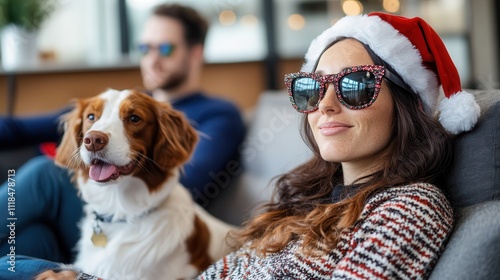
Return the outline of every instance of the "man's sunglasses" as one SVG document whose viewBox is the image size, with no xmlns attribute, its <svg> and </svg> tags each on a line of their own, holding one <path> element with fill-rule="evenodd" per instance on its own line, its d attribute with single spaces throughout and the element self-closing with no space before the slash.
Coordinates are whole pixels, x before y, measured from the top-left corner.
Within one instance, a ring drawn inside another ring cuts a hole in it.
<svg viewBox="0 0 500 280">
<path fill-rule="evenodd" d="M 138 50 L 142 55 L 146 55 L 152 49 L 157 49 L 160 55 L 164 57 L 167 57 L 171 55 L 173 51 L 175 46 L 173 44 L 167 43 L 162 43 L 156 46 L 153 46 L 149 44 L 142 43 L 138 45 Z"/>
<path fill-rule="evenodd" d="M 316 73 L 304 73 L 306 72 L 293 73 L 285 75 L 285 82 L 290 100 L 293 107 L 298 111 L 302 113 L 309 113 L 318 109 L 319 103 L 323 98 L 326 90 L 327 83 L 333 83 L 336 95 L 341 104 L 350 109 L 362 109 L 368 107 L 374 103 L 377 98 L 380 91 L 381 83 L 384 77 L 396 84 L 408 90 L 408 87 L 396 76 L 389 71 L 384 66 L 376 65 L 363 65 L 347 68 L 336 74 L 323 75 Z"/>
</svg>

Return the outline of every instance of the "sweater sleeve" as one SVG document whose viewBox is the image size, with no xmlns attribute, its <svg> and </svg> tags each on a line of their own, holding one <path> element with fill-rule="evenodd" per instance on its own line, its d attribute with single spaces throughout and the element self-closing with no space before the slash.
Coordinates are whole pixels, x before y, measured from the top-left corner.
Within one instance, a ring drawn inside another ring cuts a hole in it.
<svg viewBox="0 0 500 280">
<path fill-rule="evenodd" d="M 452 210 L 443 194 L 433 186 L 424 184 L 417 191 L 405 192 L 389 197 L 390 192 L 380 196 L 376 196 L 368 203 L 369 207 L 364 209 L 359 222 L 355 227 L 349 250 L 344 258 L 340 260 L 333 274 L 333 279 L 421 279 L 426 278 L 439 257 L 445 241 L 452 229 L 453 219 Z"/>
<path fill-rule="evenodd" d="M 80 273 L 77 277 L 77 279 L 75 280 L 102 280 L 104 279 L 95 276 L 83 273 Z"/>
<path fill-rule="evenodd" d="M 0 149 L 8 149 L 25 146 L 39 144 L 45 142 L 57 142 L 63 133 L 58 128 L 60 116 L 69 111 L 69 108 L 63 110 L 48 114 L 28 117 L 0 117 Z"/>
<path fill-rule="evenodd" d="M 222 258 L 211 265 L 196 278 L 198 280 L 212 280 L 233 279 L 237 279 L 242 278 L 242 275 L 248 275 L 247 270 L 251 265 L 251 263 L 256 259 L 246 252 L 245 249 L 240 249 L 236 251 L 231 253 L 230 253 Z"/>
<path fill-rule="evenodd" d="M 245 128 L 238 111 L 234 110 L 221 110 L 214 114 L 208 116 L 203 120 L 197 123 L 196 127 L 200 136 L 199 141 L 190 161 L 184 167 L 184 172 L 181 179 L 181 183 L 191 191 L 196 201 L 205 208 L 208 205 L 209 201 L 221 191 L 229 185 L 232 178 L 242 172 L 242 168 L 238 160 L 238 147 L 243 140 Z"/>
</svg>

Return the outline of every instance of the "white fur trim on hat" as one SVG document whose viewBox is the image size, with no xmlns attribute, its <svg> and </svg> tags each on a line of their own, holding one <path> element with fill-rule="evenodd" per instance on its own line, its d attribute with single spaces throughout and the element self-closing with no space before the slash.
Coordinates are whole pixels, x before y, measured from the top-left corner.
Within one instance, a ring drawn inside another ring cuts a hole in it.
<svg viewBox="0 0 500 280">
<path fill-rule="evenodd" d="M 475 102 L 474 97 L 471 93 L 463 91 L 451 95 L 449 98 L 445 98 L 440 101 L 439 108 L 440 113 L 439 120 L 445 129 L 451 133 L 455 134 L 472 129 L 476 123 L 480 114 L 480 106 Z"/>
<path fill-rule="evenodd" d="M 434 72 L 426 68 L 422 64 L 422 59 L 419 52 L 405 36 L 401 34 L 391 25 L 377 16 L 360 15 L 358 16 L 347 16 L 341 19 L 334 25 L 326 30 L 315 39 L 312 42 L 305 56 L 305 62 L 302 66 L 301 71 L 306 72 L 310 72 L 314 71 L 314 66 L 325 48 L 340 37 L 347 37 L 354 38 L 370 47 L 373 51 L 376 54 L 393 68 L 402 78 L 420 97 L 424 106 L 424 110 L 431 115 L 435 114 L 439 96 L 439 87 L 437 78 Z"/>
</svg>

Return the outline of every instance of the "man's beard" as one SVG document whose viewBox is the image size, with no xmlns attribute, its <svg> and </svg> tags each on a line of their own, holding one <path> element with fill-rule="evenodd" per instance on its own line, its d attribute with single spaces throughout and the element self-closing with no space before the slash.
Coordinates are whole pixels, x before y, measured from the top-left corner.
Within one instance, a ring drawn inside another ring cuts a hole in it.
<svg viewBox="0 0 500 280">
<path fill-rule="evenodd" d="M 181 85 L 188 79 L 189 68 L 186 64 L 183 68 L 182 66 L 179 71 L 175 73 L 172 74 L 165 82 L 158 87 L 161 89 L 167 91 L 175 90 L 176 89 Z"/>
</svg>

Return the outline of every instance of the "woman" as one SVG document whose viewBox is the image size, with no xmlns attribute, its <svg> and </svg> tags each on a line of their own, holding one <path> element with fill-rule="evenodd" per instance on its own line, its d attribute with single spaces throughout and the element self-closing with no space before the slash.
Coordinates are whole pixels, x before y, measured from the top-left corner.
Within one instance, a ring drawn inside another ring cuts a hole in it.
<svg viewBox="0 0 500 280">
<path fill-rule="evenodd" d="M 292 105 L 303 114 L 303 137 L 314 152 L 314 158 L 277 179 L 274 199 L 263 208 L 263 212 L 247 222 L 241 232 L 232 234 L 238 249 L 209 267 L 198 279 L 422 279 L 428 276 L 439 257 L 453 224 L 452 210 L 438 183 L 452 162 L 451 134 L 471 129 L 477 120 L 478 107 L 471 95 L 461 91 L 458 75 L 444 46 L 433 30 L 419 18 L 410 19 L 384 14 L 373 13 L 369 15 L 343 18 L 312 42 L 301 73 L 289 74 L 285 78 Z M 446 98 L 440 106 L 440 122 L 434 118 L 439 91 L 438 82 L 442 83 Z M 44 275 L 59 276 L 51 271 Z"/>
<path fill-rule="evenodd" d="M 384 14 L 372 14 L 365 16 L 344 18 L 313 41 L 309 50 L 301 73 L 289 74 L 285 78 L 292 105 L 304 115 L 303 136 L 314 153 L 313 159 L 277 179 L 274 201 L 266 206 L 263 213 L 248 222 L 240 233 L 235 236 L 241 248 L 217 262 L 201 275 L 200 279 L 419 279 L 428 277 L 442 250 L 453 225 L 452 210 L 445 196 L 439 188 L 439 180 L 451 163 L 452 153 L 450 135 L 435 118 L 431 101 L 437 99 L 438 90 L 436 78 L 422 63 L 422 57 L 427 58 L 416 44 L 411 44 L 409 38 L 436 44 L 438 37 L 434 32 L 422 33 L 429 26 L 419 19 L 407 19 Z M 477 105 L 468 93 L 453 91 L 460 83 L 457 75 L 454 81 L 441 81 L 448 96 L 447 105 L 453 107 L 458 99 L 474 112 L 469 116 L 460 112 L 472 127 L 477 119 Z M 447 77 L 456 70 L 441 42 L 441 46 L 426 46 L 425 50 L 438 48 L 439 53 L 434 64 L 444 63 Z M 449 118 L 458 118 L 441 113 L 442 120 L 450 131 L 456 132 L 464 127 L 450 125 Z M 438 78 L 443 76 L 441 64 L 437 71 Z M 391 23 L 407 33 L 399 32 Z"/>
</svg>

